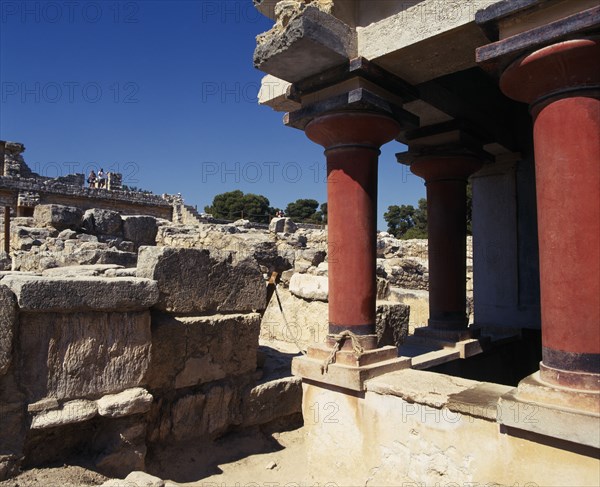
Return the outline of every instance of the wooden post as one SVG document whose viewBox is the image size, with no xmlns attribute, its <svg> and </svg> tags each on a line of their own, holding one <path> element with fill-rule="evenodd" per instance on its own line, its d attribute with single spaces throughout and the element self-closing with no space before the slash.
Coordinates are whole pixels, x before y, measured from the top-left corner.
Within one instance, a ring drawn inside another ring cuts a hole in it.
<svg viewBox="0 0 600 487">
<path fill-rule="evenodd" d="M 11 253 L 10 252 L 10 207 L 5 205 L 4 212 L 4 249 L 7 254 Z"/>
</svg>

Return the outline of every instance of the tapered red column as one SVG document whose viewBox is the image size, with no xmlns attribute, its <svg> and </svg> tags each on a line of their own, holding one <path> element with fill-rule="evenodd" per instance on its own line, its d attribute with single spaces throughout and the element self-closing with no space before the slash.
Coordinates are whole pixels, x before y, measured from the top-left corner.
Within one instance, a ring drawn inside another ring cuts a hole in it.
<svg viewBox="0 0 600 487">
<path fill-rule="evenodd" d="M 501 88 L 507 96 L 530 104 L 534 123 L 534 133 L 540 261 L 540 273 L 543 358 L 540 368 L 541 379 L 549 383 L 587 390 L 600 390 L 600 213 L 600 44 L 598 38 L 572 40 L 545 47 L 514 62 L 501 77 Z"/>
<path fill-rule="evenodd" d="M 328 246 L 329 278 L 329 330 L 332 335 L 348 329 L 358 335 L 375 335 L 376 293 L 376 228 L 378 159 L 380 146 L 393 139 L 400 130 L 399 124 L 390 117 L 370 112 L 352 112 L 348 111 L 324 115 L 311 122 L 305 129 L 307 137 L 326 148 L 328 175 Z"/>
<path fill-rule="evenodd" d="M 427 328 L 435 330 L 454 332 L 466 331 L 468 325 L 466 313 L 466 217 L 467 213 L 466 198 L 467 178 L 482 166 L 478 158 L 467 156 L 420 156 L 411 166 L 411 172 L 425 179 L 427 191 L 428 242 L 429 264 L 429 298 L 430 316 Z"/>
</svg>

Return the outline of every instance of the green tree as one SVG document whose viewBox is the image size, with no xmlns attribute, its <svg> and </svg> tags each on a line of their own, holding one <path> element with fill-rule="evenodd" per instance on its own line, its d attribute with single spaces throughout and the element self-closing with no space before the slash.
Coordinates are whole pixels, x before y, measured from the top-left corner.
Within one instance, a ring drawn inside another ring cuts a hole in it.
<svg viewBox="0 0 600 487">
<path fill-rule="evenodd" d="M 409 205 L 395 206 L 390 206 L 384 216 L 384 218 L 388 224 L 388 232 L 402 239 L 420 239 L 427 238 L 427 200 L 423 198 L 419 200 L 417 209 Z M 472 235 L 472 184 L 467 185 L 467 235 Z"/>
<path fill-rule="evenodd" d="M 270 216 L 274 213 L 274 209 L 270 207 L 270 202 L 265 196 L 248 193 L 246 194 L 239 190 L 235 190 L 230 192 L 219 194 L 214 197 L 212 205 L 205 207 L 205 211 L 211 214 L 216 218 L 220 218 L 230 220 L 235 220 L 243 217 L 244 218 L 254 222 L 268 223 Z"/>
<path fill-rule="evenodd" d="M 320 210 L 322 215 L 323 221 L 323 223 L 327 223 L 328 209 L 328 203 L 326 202 L 322 204 L 321 203 Z"/>
<path fill-rule="evenodd" d="M 415 210 L 412 216 L 413 226 L 406 231 L 400 238 L 405 239 L 426 239 L 428 235 L 427 230 L 427 201 L 424 197 L 418 200 L 418 206 Z"/>
<path fill-rule="evenodd" d="M 388 232 L 400 239 L 409 229 L 413 228 L 415 224 L 414 221 L 415 208 L 411 205 L 401 205 L 403 206 L 392 205 L 384 215 L 384 219 L 388 224 Z"/>
<path fill-rule="evenodd" d="M 294 202 L 287 205 L 285 212 L 286 216 L 297 222 L 321 223 L 323 220 L 323 213 L 318 210 L 319 206 L 319 202 L 313 199 L 299 199 Z"/>
</svg>

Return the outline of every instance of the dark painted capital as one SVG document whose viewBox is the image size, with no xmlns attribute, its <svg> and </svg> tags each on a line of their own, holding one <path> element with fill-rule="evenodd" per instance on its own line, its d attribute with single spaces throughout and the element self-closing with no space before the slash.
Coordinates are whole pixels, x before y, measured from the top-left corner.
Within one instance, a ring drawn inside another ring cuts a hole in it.
<svg viewBox="0 0 600 487">
<path fill-rule="evenodd" d="M 400 124 L 391 117 L 374 112 L 346 111 L 340 111 L 319 116 L 306 126 L 305 132 L 311 141 L 323 146 L 327 150 L 351 146 L 378 149 L 384 144 L 394 139 L 401 129 Z"/>
<path fill-rule="evenodd" d="M 513 62 L 504 72 L 500 81 L 500 86 L 504 94 L 512 99 L 533 105 L 547 99 L 577 91 L 594 89 L 600 91 L 600 37 L 569 40 L 548 46 L 526 55 Z"/>
<path fill-rule="evenodd" d="M 462 180 L 466 181 L 470 176 L 482 167 L 482 160 L 474 156 L 436 156 L 430 155 L 418 157 L 410 166 L 412 172 L 418 176 L 422 177 L 427 182 L 431 182 L 445 180 Z"/>
</svg>

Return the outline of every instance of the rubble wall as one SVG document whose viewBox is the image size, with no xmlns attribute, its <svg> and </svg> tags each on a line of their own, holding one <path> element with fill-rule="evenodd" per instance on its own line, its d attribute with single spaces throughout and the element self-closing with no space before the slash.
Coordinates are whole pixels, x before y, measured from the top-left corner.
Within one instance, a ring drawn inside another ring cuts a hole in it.
<svg viewBox="0 0 600 487">
<path fill-rule="evenodd" d="M 266 304 L 266 284 L 256 261 L 204 249 L 177 249 L 141 246 L 135 275 L 116 272 L 126 270 L 112 265 L 91 265 L 48 269 L 43 275 L 9 272 L 0 273 L 0 449 L 0 481 L 15 475 L 20 468 L 40 467 L 54 462 L 69 463 L 83 462 L 109 477 L 124 477 L 133 470 L 144 470 L 147 452 L 180 441 L 211 440 L 235 428 L 258 426 L 286 416 L 300 416 L 300 380 L 290 377 L 273 381 L 264 377 L 257 362 L 260 315 Z"/>
</svg>

